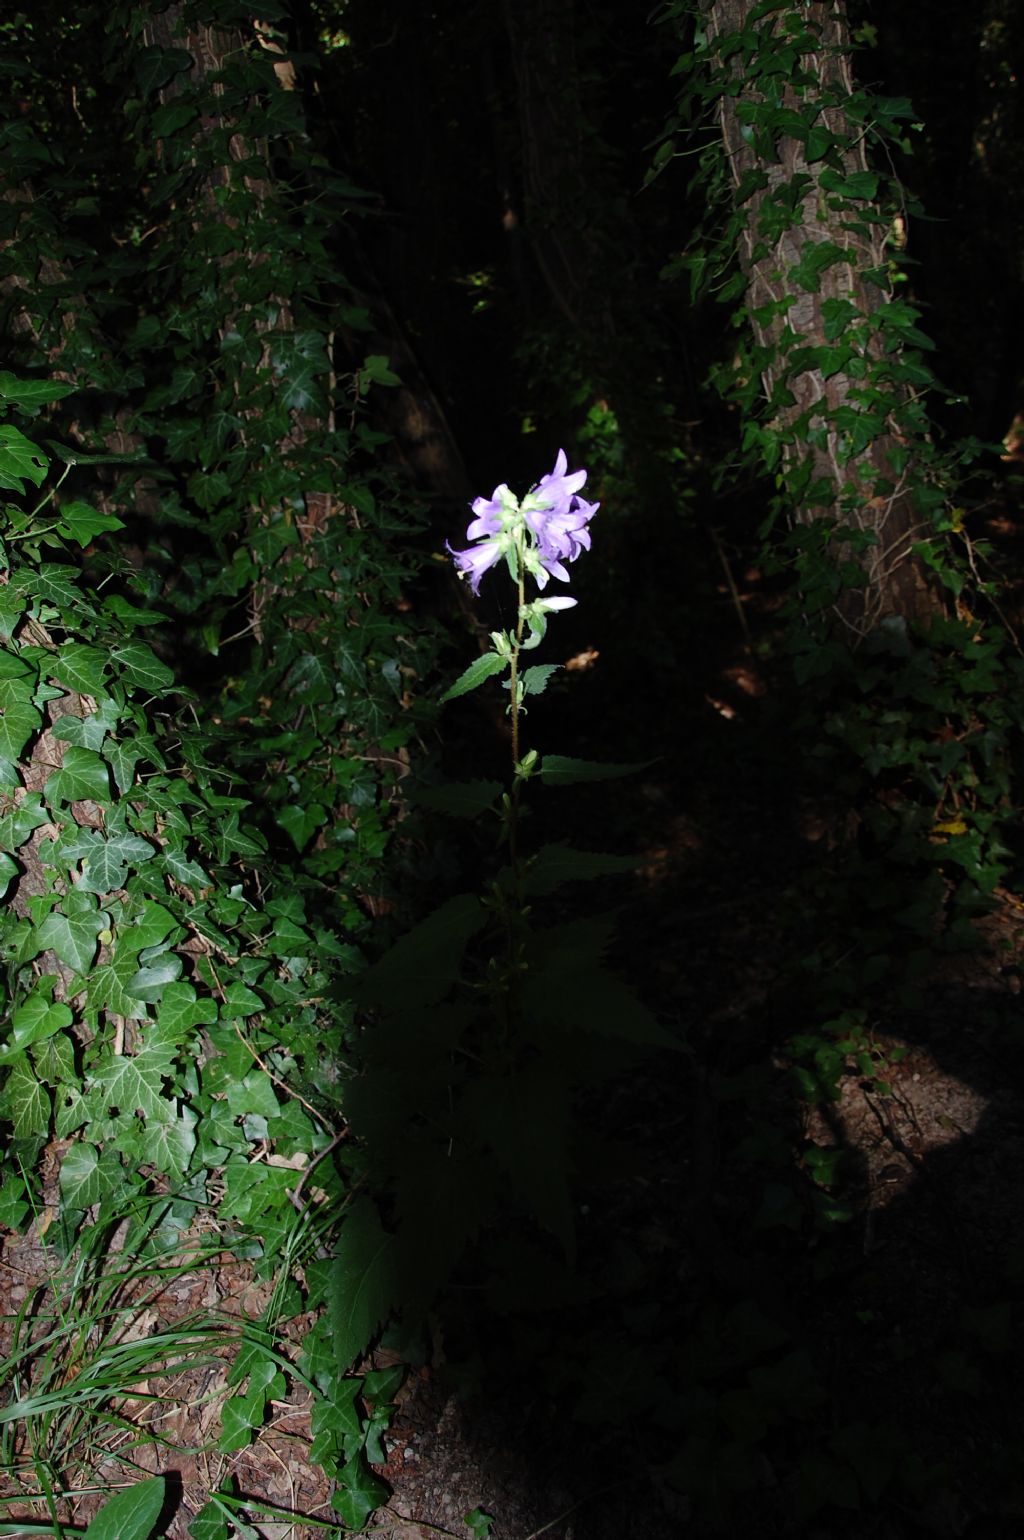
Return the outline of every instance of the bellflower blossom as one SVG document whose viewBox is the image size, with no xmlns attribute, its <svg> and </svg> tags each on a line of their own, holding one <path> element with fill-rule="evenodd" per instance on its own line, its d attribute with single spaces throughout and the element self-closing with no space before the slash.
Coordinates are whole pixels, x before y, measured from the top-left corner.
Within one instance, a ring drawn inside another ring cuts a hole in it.
<svg viewBox="0 0 1024 1540">
<path fill-rule="evenodd" d="M 473 594 L 477 595 L 482 575 L 504 557 L 514 582 L 520 579 L 519 562 L 543 590 L 551 575 L 566 583 L 570 579 L 564 563 L 574 561 L 584 549 L 591 549 L 589 521 L 601 505 L 587 502 L 578 495 L 587 478 L 586 470 L 568 471 L 565 450 L 559 450 L 554 466 L 520 502 L 504 483 L 496 488 L 489 500 L 479 496 L 471 505 L 474 516 L 467 529 L 467 539 L 476 543 L 459 552 L 448 546 L 463 578 L 468 576 Z M 569 607 L 575 600 L 557 601 L 557 608 Z M 545 608 L 556 608 L 556 601 L 547 601 Z"/>
</svg>

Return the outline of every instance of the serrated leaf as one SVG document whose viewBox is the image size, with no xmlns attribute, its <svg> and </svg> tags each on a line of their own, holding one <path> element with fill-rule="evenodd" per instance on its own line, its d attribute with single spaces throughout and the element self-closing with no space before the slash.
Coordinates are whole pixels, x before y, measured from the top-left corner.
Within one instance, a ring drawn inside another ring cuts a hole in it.
<svg viewBox="0 0 1024 1540">
<path fill-rule="evenodd" d="M 164 693 L 174 685 L 174 675 L 171 669 L 161 662 L 147 645 L 142 643 L 128 643 L 115 646 L 110 649 L 110 657 L 121 669 L 128 682 L 152 693 Z"/>
<path fill-rule="evenodd" d="M 84 974 L 90 967 L 95 957 L 98 935 L 108 924 L 108 917 L 98 912 L 85 911 L 69 915 L 54 909 L 37 929 L 37 937 L 42 947 L 54 951 L 59 959 L 80 974 Z"/>
<path fill-rule="evenodd" d="M 0 757 L 16 763 L 29 738 L 42 724 L 42 715 L 34 706 L 27 702 L 15 702 L 5 707 L 0 722 Z"/>
<path fill-rule="evenodd" d="M 551 844 L 542 847 L 527 865 L 524 882 L 524 891 L 532 896 L 549 893 L 566 881 L 587 880 L 609 875 L 617 875 L 635 871 L 638 864 L 638 857 L 612 855 L 599 852 L 577 851 L 563 844 Z"/>
<path fill-rule="evenodd" d="M 110 797 L 109 769 L 104 760 L 94 751 L 70 744 L 65 752 L 62 767 L 47 779 L 44 788 L 44 795 L 50 800 L 69 802 L 89 800 L 105 803 Z"/>
<path fill-rule="evenodd" d="M 369 969 L 354 993 L 361 1003 L 381 1005 L 389 1009 L 418 1008 L 434 1004 L 444 997 L 457 977 L 466 944 L 485 924 L 486 912 L 475 894 L 462 894 L 452 898 L 403 937 Z"/>
<path fill-rule="evenodd" d="M 364 1354 L 382 1323 L 394 1308 L 397 1298 L 397 1282 L 393 1236 L 383 1230 L 376 1207 L 368 1197 L 360 1196 L 353 1202 L 342 1223 L 337 1252 L 331 1267 L 328 1294 L 332 1341 L 339 1373 L 345 1374 Z"/>
<path fill-rule="evenodd" d="M 460 817 L 473 817 L 493 806 L 503 789 L 502 783 L 497 781 L 477 780 L 469 782 L 457 783 L 417 789 L 412 798 L 416 805 Z"/>
<path fill-rule="evenodd" d="M 67 688 L 81 694 L 93 696 L 103 694 L 105 690 L 105 672 L 109 659 L 105 651 L 82 643 L 66 642 L 59 648 L 54 660 L 50 664 L 50 671 L 57 680 Z"/>
<path fill-rule="evenodd" d="M 547 664 L 539 664 L 527 668 L 519 678 L 520 692 L 522 696 L 534 695 L 538 696 L 543 694 L 552 675 L 560 671 L 561 665 Z"/>
<path fill-rule="evenodd" d="M 140 1480 L 127 1489 L 117 1493 L 106 1502 L 86 1530 L 84 1540 L 152 1540 L 165 1500 L 165 1478 L 157 1476 Z"/>
<path fill-rule="evenodd" d="M 620 778 L 639 772 L 649 767 L 654 761 L 623 763 L 603 763 L 550 754 L 543 757 L 538 775 L 547 785 L 558 786 Z"/>
<path fill-rule="evenodd" d="M 540 1225 L 554 1235 L 571 1261 L 574 1249 L 574 1226 L 568 1186 L 568 1134 L 570 1105 L 566 1088 L 544 1073 L 525 1073 L 512 1076 L 475 1076 L 465 1090 L 460 1106 L 481 1142 L 492 1150 L 509 1178 L 514 1192 L 524 1201 Z"/>
<path fill-rule="evenodd" d="M 667 1032 L 626 983 L 608 970 L 598 967 L 575 970 L 560 965 L 557 949 L 557 933 L 549 933 L 547 938 L 549 959 L 546 966 L 532 968 L 523 979 L 523 1003 L 531 1024 L 540 1029 L 539 1038 L 548 1030 L 590 1033 L 643 1046 L 680 1050 L 680 1043 Z"/>
<path fill-rule="evenodd" d="M 485 682 L 488 678 L 504 672 L 509 665 L 509 660 L 494 653 L 485 653 L 475 660 L 440 698 L 440 705 L 471 691 Z"/>
</svg>

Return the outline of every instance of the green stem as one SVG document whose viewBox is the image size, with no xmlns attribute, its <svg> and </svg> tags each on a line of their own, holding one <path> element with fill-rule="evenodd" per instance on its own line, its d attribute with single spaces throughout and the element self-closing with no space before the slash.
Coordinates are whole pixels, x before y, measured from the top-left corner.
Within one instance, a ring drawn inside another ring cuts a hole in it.
<svg viewBox="0 0 1024 1540">
<path fill-rule="evenodd" d="M 509 853 L 517 897 L 519 892 L 519 875 L 517 829 L 520 788 L 521 782 L 516 770 L 520 760 L 519 722 L 520 710 L 518 696 L 519 673 L 518 668 L 524 628 L 523 611 L 525 604 L 525 568 L 524 555 L 525 537 L 520 535 L 517 545 L 517 617 L 510 665 L 511 733 L 513 775 L 508 822 Z"/>
</svg>

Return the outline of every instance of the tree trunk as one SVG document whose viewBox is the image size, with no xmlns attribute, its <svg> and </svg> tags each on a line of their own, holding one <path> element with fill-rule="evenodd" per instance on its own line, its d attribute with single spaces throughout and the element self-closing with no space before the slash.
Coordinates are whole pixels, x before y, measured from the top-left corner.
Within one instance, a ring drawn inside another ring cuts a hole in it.
<svg viewBox="0 0 1024 1540">
<path fill-rule="evenodd" d="M 855 560 L 863 570 L 862 585 L 842 590 L 835 603 L 836 618 L 859 639 L 892 615 L 924 623 L 940 609 L 939 599 L 912 547 L 928 532 L 910 486 L 914 445 L 893 416 L 909 399 L 908 386 L 893 381 L 900 348 L 882 340 L 873 319 L 893 297 L 887 251 L 892 226 L 873 209 L 859 216 L 847 198 L 835 196 L 836 179 L 864 190 L 874 185 L 865 154 L 863 130 L 845 111 L 853 93 L 848 25 L 841 0 L 812 0 L 798 8 L 775 8 L 760 24 L 773 45 L 797 30 L 803 41 L 794 47 L 784 75 L 745 71 L 742 52 L 723 51 L 723 42 L 742 32 L 752 35 L 765 8 L 753 0 L 701 0 L 708 41 L 730 83 L 723 86 L 718 112 L 736 211 L 744 217 L 738 240 L 738 257 L 747 282 L 745 309 L 755 338 L 755 356 L 769 410 L 768 432 L 782 443 L 782 473 L 794 521 L 805 526 L 826 517 L 841 529 L 868 535 L 836 543 L 836 562 Z M 790 114 L 790 124 L 766 134 L 752 129 L 757 109 L 767 103 Z M 869 386 L 884 379 L 891 407 L 872 398 Z M 815 142 L 795 120 L 796 113 L 820 135 Z M 850 318 L 837 332 L 837 316 Z M 853 358 L 843 346 L 854 341 Z"/>
</svg>

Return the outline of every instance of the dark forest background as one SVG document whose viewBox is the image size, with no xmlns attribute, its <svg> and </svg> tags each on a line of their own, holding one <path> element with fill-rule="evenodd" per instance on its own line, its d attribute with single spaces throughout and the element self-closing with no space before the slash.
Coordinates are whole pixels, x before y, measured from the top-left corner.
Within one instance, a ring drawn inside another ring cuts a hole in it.
<svg viewBox="0 0 1024 1540">
<path fill-rule="evenodd" d="M 1024 15 L 1015 4 L 670 2 L 652 11 L 616 0 L 83 3 L 38 2 L 0 16 L 0 485 L 5 499 L 0 604 L 0 878 L 4 882 L 1 1217 L 19 1295 L 6 1286 L 0 1495 L 17 1533 L 128 1535 L 121 1498 L 140 1504 L 131 1535 L 263 1535 L 278 1497 L 227 1468 L 195 1500 L 177 1458 L 134 1423 L 130 1387 L 197 1351 L 197 1320 L 154 1314 L 170 1359 L 108 1355 L 155 1277 L 244 1276 L 267 1290 L 237 1323 L 215 1454 L 256 1448 L 296 1386 L 312 1396 L 302 1454 L 337 1525 L 422 1522 L 415 1534 L 611 1536 L 1009 1537 L 1020 1530 L 1021 1084 L 1022 456 L 1024 452 Z M 559 666 L 522 721 L 527 744 L 572 765 L 509 770 L 509 721 L 497 681 L 444 705 L 442 693 L 517 615 L 499 567 L 474 597 L 453 569 L 475 496 L 535 485 L 563 448 L 602 507 L 537 660 Z M 428 1475 L 395 1455 L 415 1429 Z M 89 1418 L 61 1421 L 87 1374 Z"/>
</svg>

